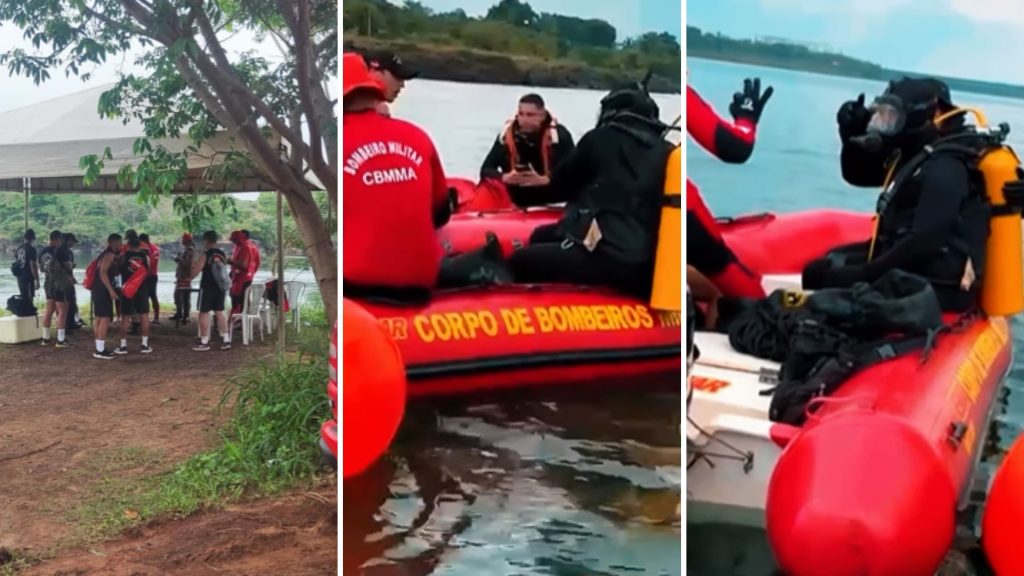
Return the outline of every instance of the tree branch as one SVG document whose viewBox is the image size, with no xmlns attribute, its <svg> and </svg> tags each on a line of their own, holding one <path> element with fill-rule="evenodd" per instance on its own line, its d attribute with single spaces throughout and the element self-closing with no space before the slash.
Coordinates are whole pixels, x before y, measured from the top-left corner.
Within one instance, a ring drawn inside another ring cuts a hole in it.
<svg viewBox="0 0 1024 576">
<path fill-rule="evenodd" d="M 201 33 L 206 41 L 208 50 L 209 50 L 218 66 L 225 69 L 226 73 L 231 73 L 232 68 L 227 56 L 226 52 L 218 39 L 204 8 L 201 0 L 191 0 L 191 15 L 198 24 Z"/>
<path fill-rule="evenodd" d="M 83 9 L 86 15 L 99 21 L 116 30 L 119 29 L 137 35 L 145 37 L 151 37 L 149 33 L 144 29 L 134 25 L 128 21 L 121 22 L 111 18 L 89 6 L 83 5 Z"/>
<path fill-rule="evenodd" d="M 203 83 L 192 68 L 190 62 L 186 56 L 180 55 L 175 62 L 176 67 L 197 96 L 207 109 L 221 125 L 230 130 L 237 131 L 239 126 L 225 109 L 220 104 L 215 96 L 208 89 Z"/>
<path fill-rule="evenodd" d="M 324 46 L 333 41 L 336 41 L 337 35 L 337 30 L 333 30 L 320 42 L 315 44 L 314 49 L 314 53 L 318 54 L 322 51 Z"/>
<path fill-rule="evenodd" d="M 337 189 L 337 173 L 328 166 L 324 158 L 323 141 L 320 120 L 315 110 L 311 93 L 311 85 L 319 84 L 316 73 L 311 66 L 312 53 L 309 37 L 310 24 L 309 19 L 309 0 L 296 0 L 296 7 L 298 12 L 297 27 L 294 34 L 296 53 L 296 72 L 299 96 L 308 122 L 311 149 L 309 158 L 311 168 L 327 189 Z"/>
<path fill-rule="evenodd" d="M 266 120 L 270 126 L 292 145 L 304 153 L 308 153 L 308 146 L 302 138 L 300 133 L 293 132 L 271 109 L 271 108 L 229 72 L 222 71 L 204 51 L 196 51 L 192 56 L 192 60 L 203 75 L 212 83 L 217 82 L 225 85 L 225 91 L 220 96 L 223 103 L 225 98 L 233 98 L 237 96 L 248 105 L 254 108 L 256 112 Z"/>
</svg>

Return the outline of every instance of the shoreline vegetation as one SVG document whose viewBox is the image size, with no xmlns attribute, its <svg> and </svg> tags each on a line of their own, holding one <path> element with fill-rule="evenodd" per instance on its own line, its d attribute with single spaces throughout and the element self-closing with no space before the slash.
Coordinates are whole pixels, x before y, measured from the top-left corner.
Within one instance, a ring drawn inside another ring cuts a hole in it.
<svg viewBox="0 0 1024 576">
<path fill-rule="evenodd" d="M 801 71 L 836 76 L 884 81 L 903 75 L 914 77 L 929 76 L 946 82 L 953 92 L 962 91 L 995 96 L 1024 99 L 1024 86 L 897 70 L 884 67 L 878 64 L 783 39 L 764 38 L 760 39 L 736 39 L 717 33 L 703 31 L 698 27 L 688 26 L 686 31 L 687 53 L 689 57 Z"/>
<path fill-rule="evenodd" d="M 649 32 L 634 38 L 619 39 L 615 28 L 606 21 L 535 12 L 528 2 L 500 0 L 483 17 L 470 17 L 462 10 L 436 12 L 415 1 L 407 1 L 401 6 L 382 0 L 347 0 L 344 5 L 344 50 L 351 51 L 385 49 L 395 52 L 420 72 L 422 78 L 448 81 L 603 90 L 641 79 L 648 69 L 653 73 L 649 86 L 652 92 L 681 93 L 681 47 L 677 38 L 666 32 Z"/>
<path fill-rule="evenodd" d="M 137 197 L 128 195 L 54 195 L 34 195 L 30 199 L 30 226 L 37 234 L 37 249 L 46 245 L 49 232 L 55 229 L 75 234 L 79 242 L 79 251 L 87 254 L 98 253 L 105 245 L 108 234 L 133 228 L 150 236 L 168 256 L 178 250 L 182 233 L 187 228 L 172 199 L 164 199 L 158 203 L 140 202 Z M 260 193 L 256 200 L 236 200 L 228 196 L 227 209 L 223 210 L 218 198 L 217 204 L 201 205 L 201 216 L 190 222 L 193 234 L 201 244 L 199 236 L 205 229 L 220 232 L 226 245 L 229 230 L 247 229 L 266 255 L 276 250 L 276 193 Z M 9 259 L 21 242 L 25 226 L 23 196 L 16 194 L 0 194 L 0 254 Z M 284 218 L 284 237 L 287 255 L 304 255 L 303 242 L 286 202 Z M 327 211 L 326 194 L 316 193 L 314 199 Z"/>
</svg>

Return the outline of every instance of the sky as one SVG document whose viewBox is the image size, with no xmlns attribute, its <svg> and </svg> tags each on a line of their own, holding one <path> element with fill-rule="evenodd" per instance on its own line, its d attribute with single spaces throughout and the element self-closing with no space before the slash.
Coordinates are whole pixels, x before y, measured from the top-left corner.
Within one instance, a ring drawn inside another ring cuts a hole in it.
<svg viewBox="0 0 1024 576">
<path fill-rule="evenodd" d="M 74 76 L 67 78 L 61 68 L 51 70 L 51 78 L 37 87 L 30 78 L 22 76 L 10 76 L 6 66 L 0 67 L 0 76 L 3 88 L 0 92 L 0 111 L 10 110 L 73 93 L 116 81 L 122 72 L 139 71 L 134 65 L 135 55 L 127 57 L 120 56 L 101 65 L 82 70 L 92 72 L 93 76 L 87 83 Z M 260 43 L 241 33 L 232 37 L 225 47 L 231 52 L 256 51 L 272 61 L 278 61 L 282 58 L 272 42 L 268 41 Z M 10 24 L 2 24 L 0 28 L 0 53 L 5 53 L 13 49 L 21 48 L 33 53 L 46 53 L 46 47 L 36 50 L 22 38 L 22 32 L 16 27 Z"/>
<path fill-rule="evenodd" d="M 799 41 L 826 44 L 846 55 L 872 61 L 895 69 L 1019 84 L 1024 83 L 1024 0 L 689 0 L 687 8 L 687 25 L 735 37 L 777 36 Z"/>
<path fill-rule="evenodd" d="M 619 39 L 636 36 L 650 31 L 670 33 L 681 39 L 681 0 L 526 0 L 536 12 L 548 12 L 583 18 L 599 18 L 607 21 L 616 27 Z M 470 16 L 483 16 L 491 6 L 497 4 L 498 0 L 422 0 L 422 4 L 436 11 L 445 12 L 461 8 Z M 718 0 L 700 0 L 712 3 Z M 399 5 L 399 0 L 390 0 Z"/>
</svg>

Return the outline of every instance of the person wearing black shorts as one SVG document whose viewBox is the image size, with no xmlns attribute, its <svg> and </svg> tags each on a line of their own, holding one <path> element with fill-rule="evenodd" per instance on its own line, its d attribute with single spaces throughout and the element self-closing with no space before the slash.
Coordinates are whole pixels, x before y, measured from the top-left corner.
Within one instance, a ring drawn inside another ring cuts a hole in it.
<svg viewBox="0 0 1024 576">
<path fill-rule="evenodd" d="M 150 263 L 149 274 L 145 280 L 144 287 L 147 293 L 152 309 L 154 313 L 152 321 L 153 324 L 159 324 L 159 318 L 160 306 L 158 296 L 158 274 L 159 268 L 160 250 L 158 245 L 151 241 L 148 234 L 142 233 L 139 237 L 144 247 L 146 247 L 150 256 Z"/>
<path fill-rule="evenodd" d="M 201 352 L 210 350 L 211 325 L 210 314 L 213 313 L 223 340 L 221 350 L 231 349 L 231 335 L 224 312 L 227 288 L 218 283 L 216 276 L 219 275 L 226 279 L 228 256 L 217 247 L 218 237 L 216 232 L 208 231 L 203 234 L 204 252 L 199 255 L 193 266 L 192 274 L 193 278 L 201 273 L 199 303 L 200 343 L 194 346 L 192 350 Z"/>
<path fill-rule="evenodd" d="M 144 283 L 130 298 L 122 292 L 120 300 L 122 321 L 120 333 L 121 337 L 120 346 L 114 350 L 114 354 L 121 355 L 128 354 L 127 336 L 129 324 L 133 316 L 137 317 L 141 324 L 142 344 L 139 353 L 148 354 L 153 351 L 148 343 L 150 327 L 149 310 L 149 294 Z M 123 256 L 121 264 L 121 274 L 126 284 L 133 273 L 141 267 L 148 272 L 150 263 L 149 254 L 142 246 L 140 239 L 137 235 L 132 234 L 126 238 L 128 247 Z"/>
<path fill-rule="evenodd" d="M 68 295 L 68 319 L 65 327 L 69 332 L 73 332 L 81 328 L 84 324 L 81 319 L 80 312 L 77 301 L 77 289 L 71 289 Z M 74 249 L 78 244 L 77 237 L 72 233 L 63 233 L 64 244 L 68 247 L 70 258 L 70 268 L 72 271 L 72 276 L 76 266 Z M 77 286 L 77 279 L 75 282 Z"/>
<path fill-rule="evenodd" d="M 117 261 L 121 251 L 122 237 L 118 234 L 111 234 L 108 238 L 108 246 L 97 258 L 96 270 L 91 287 L 92 312 L 95 338 L 95 345 L 94 358 L 105 360 L 114 359 L 114 352 L 105 349 L 107 333 L 114 316 L 114 303 L 118 297 L 115 287 L 115 279 L 118 275 Z"/>
<path fill-rule="evenodd" d="M 52 344 L 51 335 L 51 327 L 54 316 L 57 312 L 56 303 L 54 296 L 52 284 L 52 280 L 48 274 L 48 270 L 56 249 L 61 244 L 62 234 L 59 230 L 53 230 L 49 236 L 49 244 L 38 252 L 38 258 L 39 267 L 45 276 L 43 284 L 45 296 L 45 309 L 42 321 L 43 337 L 41 341 L 41 345 L 48 346 Z"/>
</svg>

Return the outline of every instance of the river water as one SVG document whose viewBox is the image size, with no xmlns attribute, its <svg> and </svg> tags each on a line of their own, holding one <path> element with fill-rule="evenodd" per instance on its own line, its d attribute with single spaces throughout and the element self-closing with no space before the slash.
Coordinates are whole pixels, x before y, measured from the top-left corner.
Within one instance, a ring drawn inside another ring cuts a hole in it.
<svg viewBox="0 0 1024 576">
<path fill-rule="evenodd" d="M 161 305 L 161 316 L 165 318 L 174 313 L 175 265 L 172 259 L 173 251 L 161 257 L 157 288 L 158 298 Z M 318 284 L 306 260 L 289 258 L 285 264 L 285 281 L 296 281 L 304 283 L 303 301 L 307 303 L 319 293 Z M 75 275 L 78 279 L 77 294 L 81 316 L 88 320 L 90 293 L 81 286 L 81 282 L 84 278 L 85 270 L 89 263 L 95 257 L 91 252 L 76 251 L 76 267 Z M 17 280 L 5 269 L 0 269 L 0 306 L 5 306 L 8 298 L 18 293 Z M 256 275 L 256 282 L 266 282 L 273 278 L 270 270 L 269 255 L 264 255 L 263 265 Z M 44 297 L 42 290 L 36 292 L 36 300 L 41 301 Z M 195 297 L 193 293 L 193 311 L 197 310 Z M 198 279 L 193 284 L 198 288 Z"/>
<path fill-rule="evenodd" d="M 749 162 L 741 166 L 725 165 L 687 139 L 687 174 L 700 188 L 704 199 L 717 217 L 764 211 L 792 211 L 827 206 L 872 211 L 878 190 L 852 187 L 841 180 L 838 157 L 840 148 L 835 121 L 836 110 L 845 101 L 865 92 L 868 102 L 885 88 L 885 83 L 702 60 L 687 59 L 688 82 L 722 114 L 745 77 L 760 77 L 763 85 L 773 85 L 776 92 L 767 105 L 759 128 L 755 152 Z M 726 526 L 703 526 L 698 530 L 688 530 L 688 573 L 703 576 L 769 576 L 775 568 L 762 532 Z M 1007 404 L 997 416 L 994 428 L 1000 448 L 1007 449 L 1024 425 L 1024 396 L 1013 393 L 1021 388 L 1024 371 L 1024 325 L 1014 319 L 1016 362 L 1011 371 Z M 1018 150 L 1024 149 L 1024 101 L 954 91 L 953 98 L 958 104 L 982 108 L 991 123 L 1007 122 L 1011 125 L 1010 144 Z"/>
<path fill-rule="evenodd" d="M 388 455 L 366 474 L 344 483 L 344 574 L 480 576 L 485 575 L 680 575 L 680 394 L 645 393 L 639 381 L 629 394 L 608 392 L 496 400 L 470 399 L 444 404 L 411 403 L 399 436 Z M 513 115 L 520 95 L 539 91 L 556 117 L 578 139 L 594 122 L 602 93 L 594 91 L 412 81 L 393 108 L 393 115 L 412 121 L 428 131 L 436 143 L 449 176 L 477 177 L 479 166 L 506 119 Z M 680 113 L 680 96 L 657 96 L 666 123 Z"/>
</svg>

